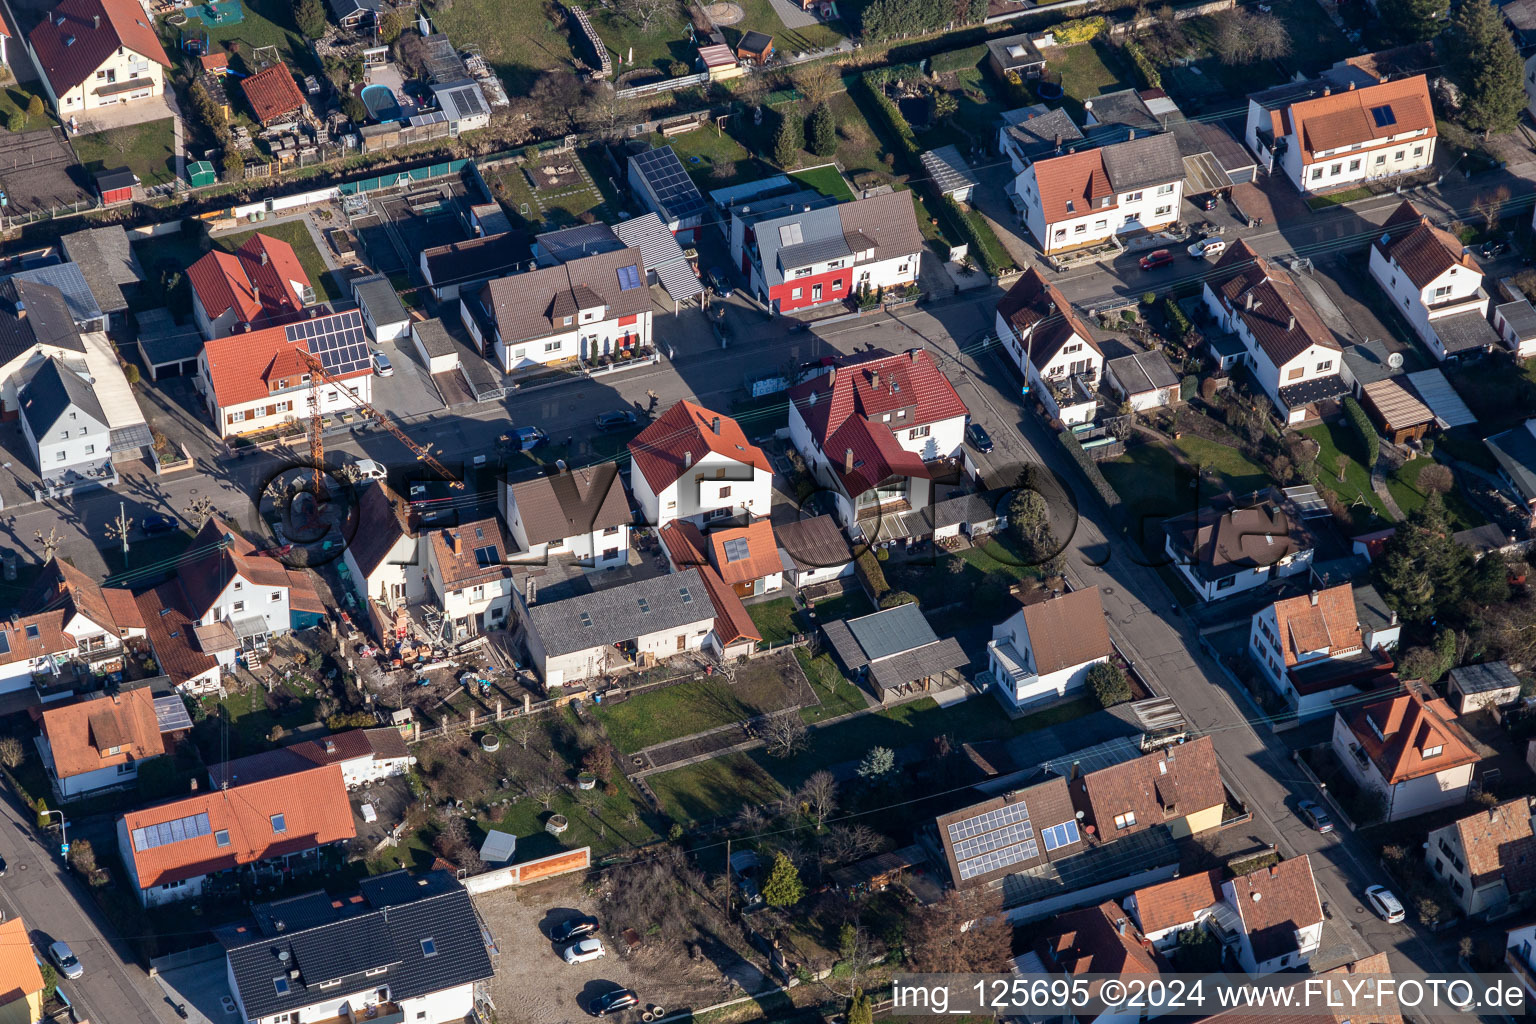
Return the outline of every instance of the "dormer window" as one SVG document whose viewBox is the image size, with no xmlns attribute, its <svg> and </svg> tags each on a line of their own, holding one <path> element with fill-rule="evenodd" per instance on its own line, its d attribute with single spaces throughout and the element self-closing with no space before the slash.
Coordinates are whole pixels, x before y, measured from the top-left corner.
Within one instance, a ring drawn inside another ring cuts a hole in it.
<svg viewBox="0 0 1536 1024">
<path fill-rule="evenodd" d="M 103 756 L 115 756 L 121 752 L 121 746 L 109 746 L 103 752 Z"/>
<path fill-rule="evenodd" d="M 1438 745 L 1423 748 L 1421 755 L 1422 758 L 1427 760 L 1439 756 L 1442 752 L 1444 746 Z"/>
</svg>

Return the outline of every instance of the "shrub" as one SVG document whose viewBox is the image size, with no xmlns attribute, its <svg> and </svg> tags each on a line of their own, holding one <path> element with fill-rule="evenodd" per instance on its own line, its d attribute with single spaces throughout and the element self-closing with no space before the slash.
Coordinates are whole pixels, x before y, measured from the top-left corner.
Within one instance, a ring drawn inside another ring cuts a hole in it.
<svg viewBox="0 0 1536 1024">
<path fill-rule="evenodd" d="M 908 592 L 896 590 L 889 590 L 881 597 L 879 605 L 882 610 L 906 604 L 919 604 L 918 598 Z"/>
<path fill-rule="evenodd" d="M 1353 396 L 1345 396 L 1343 403 L 1347 415 L 1362 440 L 1366 457 L 1365 467 L 1369 471 L 1374 467 L 1379 457 L 1380 449 L 1380 438 L 1364 410 Z"/>
<path fill-rule="evenodd" d="M 1131 684 L 1125 672 L 1116 665 L 1109 662 L 1101 662 L 1090 669 L 1087 678 L 1087 685 L 1090 691 L 1103 708 L 1108 708 L 1130 700 L 1132 696 Z"/>
<path fill-rule="evenodd" d="M 886 581 L 882 568 L 874 555 L 867 549 L 857 557 L 855 564 L 856 573 L 864 585 L 878 601 L 890 588 Z"/>
<path fill-rule="evenodd" d="M 1171 329 L 1181 342 L 1193 328 L 1191 323 L 1181 308 L 1174 299 L 1170 297 L 1164 301 L 1164 311 Z"/>
<path fill-rule="evenodd" d="M 944 206 L 968 242 L 970 249 L 985 273 L 994 277 L 1012 268 L 1014 264 L 991 227 L 979 214 L 965 209 L 951 197 L 944 196 Z"/>
<path fill-rule="evenodd" d="M 44 116 L 46 112 L 43 100 L 40 95 L 34 94 L 29 101 L 27 107 L 27 115 L 31 118 L 39 118 Z"/>
<path fill-rule="evenodd" d="M 1074 434 L 1069 429 L 1057 432 L 1057 437 L 1067 452 L 1077 464 L 1102 499 L 1112 509 L 1119 504 L 1120 498 L 1118 494 L 1108 482 L 1097 465 L 1082 447 Z"/>
<path fill-rule="evenodd" d="M 1161 88 L 1161 82 L 1160 73 L 1140 45 L 1133 40 L 1126 42 L 1123 48 L 1126 55 L 1130 57 L 1132 63 L 1141 81 L 1143 88 L 1150 89 L 1156 89 Z"/>
<path fill-rule="evenodd" d="M 1052 30 L 1057 44 L 1063 46 L 1070 46 L 1092 41 L 1106 29 L 1108 23 L 1104 17 L 1100 16 L 1063 22 Z"/>
<path fill-rule="evenodd" d="M 900 151 L 905 154 L 906 162 L 915 170 L 918 163 L 919 147 L 911 129 L 892 100 L 883 93 L 883 80 L 878 84 L 871 81 L 871 75 L 866 75 L 861 81 L 878 113 L 881 123 L 876 130 L 883 130 L 889 141 L 893 140 Z"/>
<path fill-rule="evenodd" d="M 792 168 L 798 164 L 801 143 L 803 139 L 803 130 L 799 117 L 792 112 L 784 112 L 780 117 L 780 121 L 773 145 L 773 157 L 776 164 L 783 168 Z"/>
<path fill-rule="evenodd" d="M 678 60 L 674 60 L 669 63 L 668 68 L 669 75 L 674 78 L 678 78 L 686 76 L 689 71 L 688 65 L 683 62 Z"/>
<path fill-rule="evenodd" d="M 814 155 L 825 157 L 833 155 L 837 147 L 835 119 L 828 105 L 824 102 L 817 105 L 813 110 L 805 125 L 807 147 Z"/>
<path fill-rule="evenodd" d="M 768 877 L 761 888 L 763 898 L 771 907 L 787 907 L 799 902 L 805 895 L 804 885 L 794 864 L 783 852 L 776 855 Z"/>
<path fill-rule="evenodd" d="M 7 117 L 6 124 L 7 130 L 13 133 L 25 132 L 27 124 L 27 118 L 24 112 L 17 110 L 10 113 Z"/>
<path fill-rule="evenodd" d="M 1180 399 L 1187 402 L 1196 392 L 1199 385 L 1199 380 L 1194 374 L 1183 376 L 1180 385 Z"/>
</svg>

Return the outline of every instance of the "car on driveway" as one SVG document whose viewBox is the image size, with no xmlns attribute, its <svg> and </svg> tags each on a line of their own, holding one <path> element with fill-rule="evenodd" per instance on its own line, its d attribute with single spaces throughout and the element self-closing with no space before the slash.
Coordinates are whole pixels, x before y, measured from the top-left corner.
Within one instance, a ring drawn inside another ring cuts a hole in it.
<svg viewBox="0 0 1536 1024">
<path fill-rule="evenodd" d="M 1326 834 L 1332 832 L 1334 828 L 1331 819 L 1323 807 L 1313 801 L 1307 800 L 1301 800 L 1298 804 L 1298 813 L 1309 826 L 1319 833 Z"/>
<path fill-rule="evenodd" d="M 1218 204 L 1218 200 L 1216 195 L 1212 193 L 1208 193 L 1191 198 L 1191 202 L 1200 209 L 1207 212 L 1215 210 Z"/>
<path fill-rule="evenodd" d="M 994 444 L 988 432 L 979 424 L 973 422 L 968 424 L 966 428 L 966 435 L 971 444 L 979 453 L 991 453 L 994 449 Z"/>
<path fill-rule="evenodd" d="M 618 985 L 592 998 L 588 1011 L 594 1016 L 601 1017 L 637 1006 L 639 1002 L 637 994 L 631 990 Z"/>
<path fill-rule="evenodd" d="M 561 954 L 565 962 L 572 965 L 593 961 L 605 957 L 605 952 L 601 940 L 595 937 L 589 937 L 572 944 Z"/>
<path fill-rule="evenodd" d="M 1374 911 L 1388 923 L 1401 923 L 1405 918 L 1405 912 L 1403 906 L 1396 896 L 1383 885 L 1373 885 L 1365 890 L 1365 898 Z"/>
<path fill-rule="evenodd" d="M 563 943 L 582 938 L 595 934 L 599 927 L 599 922 L 596 918 L 588 916 L 576 916 L 568 919 L 552 927 L 550 934 L 551 940 L 557 943 Z"/>
<path fill-rule="evenodd" d="M 1189 246 L 1188 251 L 1191 257 L 1198 260 L 1213 256 L 1220 256 L 1226 249 L 1225 243 L 1222 239 L 1213 237 L 1200 240 Z"/>
<path fill-rule="evenodd" d="M 726 271 L 718 266 L 709 270 L 707 275 L 710 284 L 720 298 L 725 299 L 731 298 L 732 290 Z"/>
<path fill-rule="evenodd" d="M 49 947 L 48 952 L 49 957 L 62 975 L 67 979 L 74 980 L 84 975 L 83 967 L 75 956 L 66 942 L 61 940 L 53 942 Z"/>
<path fill-rule="evenodd" d="M 1493 260 L 1508 254 L 1510 250 L 1510 244 L 1505 239 L 1490 239 L 1482 244 L 1477 251 L 1483 260 Z"/>
<path fill-rule="evenodd" d="M 381 377 L 387 377 L 393 375 L 394 369 L 391 362 L 386 354 L 380 351 L 375 350 L 371 354 L 375 374 Z"/>
<path fill-rule="evenodd" d="M 631 410 L 616 410 L 601 414 L 596 419 L 596 426 L 601 431 L 614 431 L 624 429 L 637 423 L 637 415 Z"/>
<path fill-rule="evenodd" d="M 1166 249 L 1158 249 L 1141 258 L 1139 264 L 1142 270 L 1150 270 L 1169 265 L 1174 262 L 1174 257 L 1171 251 Z"/>
<path fill-rule="evenodd" d="M 179 522 L 172 516 L 158 514 L 148 516 L 143 519 L 141 525 L 144 533 L 148 535 L 171 532 L 179 528 Z"/>
</svg>

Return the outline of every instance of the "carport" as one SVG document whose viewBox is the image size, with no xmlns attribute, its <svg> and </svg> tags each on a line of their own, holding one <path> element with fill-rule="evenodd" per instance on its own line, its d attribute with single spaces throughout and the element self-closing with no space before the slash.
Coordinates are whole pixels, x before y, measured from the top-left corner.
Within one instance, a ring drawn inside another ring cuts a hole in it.
<svg viewBox="0 0 1536 1024">
<path fill-rule="evenodd" d="M 197 358 L 203 348 L 203 338 L 195 325 L 177 325 L 171 313 L 166 308 L 156 308 L 136 313 L 139 332 L 137 343 L 141 358 L 151 381 L 197 374 Z"/>
</svg>

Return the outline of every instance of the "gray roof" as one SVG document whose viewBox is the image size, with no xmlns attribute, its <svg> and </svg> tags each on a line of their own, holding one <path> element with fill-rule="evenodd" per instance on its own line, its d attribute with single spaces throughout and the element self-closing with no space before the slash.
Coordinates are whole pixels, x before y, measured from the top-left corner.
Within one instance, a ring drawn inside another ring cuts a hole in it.
<svg viewBox="0 0 1536 1024">
<path fill-rule="evenodd" d="M 938 638 L 917 604 L 905 604 L 846 621 L 849 631 L 857 641 L 866 659 L 872 662 L 937 642 Z"/>
<path fill-rule="evenodd" d="M 840 247 L 843 254 L 848 253 L 841 222 L 836 208 L 825 207 L 808 211 L 800 210 L 781 217 L 759 221 L 755 228 L 763 272 L 769 286 L 781 285 L 784 280 L 780 254 L 813 254 L 805 248 L 807 244 L 825 241 L 832 247 Z M 785 262 L 782 266 L 796 266 Z"/>
<path fill-rule="evenodd" d="M 969 658 L 954 637 L 945 637 L 934 643 L 873 662 L 870 667 L 870 673 L 882 688 L 894 689 L 916 680 L 939 675 L 947 671 L 961 668 L 969 664 Z"/>
<path fill-rule="evenodd" d="M 486 284 L 487 309 L 495 319 L 503 344 L 511 345 L 565 331 L 555 327 L 555 320 L 574 315 L 583 302 L 590 304 L 594 295 L 606 305 L 606 319 L 644 313 L 651 307 L 651 294 L 645 285 L 648 269 L 638 251 L 626 249 L 592 255 L 566 263 L 521 274 L 497 278 Z M 618 271 L 634 267 L 639 286 L 623 288 Z"/>
<path fill-rule="evenodd" d="M 1387 364 L 1390 354 L 1384 342 L 1380 340 L 1372 340 L 1361 344 L 1347 346 L 1343 353 L 1343 360 L 1353 376 L 1361 386 L 1377 382 L 1402 373 L 1401 367 L 1392 367 Z"/>
<path fill-rule="evenodd" d="M 79 324 L 99 319 L 104 315 L 90 289 L 80 265 L 72 263 L 61 263 L 21 271 L 10 276 L 18 280 L 42 283 L 59 289 L 74 320 Z"/>
<path fill-rule="evenodd" d="M 551 266 L 598 253 L 613 251 L 626 247 L 613 228 L 603 222 L 573 226 L 536 235 L 534 241 L 537 248 L 536 258 L 539 266 Z"/>
<path fill-rule="evenodd" d="M 531 627 L 549 658 L 574 653 L 688 625 L 712 622 L 716 612 L 698 568 L 692 569 L 593 592 L 580 598 L 533 604 L 528 610 Z"/>
<path fill-rule="evenodd" d="M 1476 424 L 1477 419 L 1438 367 L 1407 374 L 1408 379 L 1422 401 L 1428 406 L 1442 426 L 1446 428 Z"/>
<path fill-rule="evenodd" d="M 1105 147 L 1101 152 L 1106 173 L 1112 186 L 1118 191 L 1122 191 L 1182 180 L 1185 173 L 1176 138 L 1169 133 L 1137 138 Z"/>
<path fill-rule="evenodd" d="M 156 366 L 196 359 L 203 349 L 204 340 L 196 324 L 178 325 L 168 309 L 161 307 L 139 312 L 134 315 L 138 325 L 138 345 L 147 365 Z"/>
<path fill-rule="evenodd" d="M 1527 340 L 1536 337 L 1536 308 L 1522 295 L 1508 302 L 1502 303 L 1495 307 L 1497 312 L 1514 332 L 1517 340 Z"/>
<path fill-rule="evenodd" d="M 493 977 L 494 971 L 479 921 L 467 891 L 444 871 L 418 878 L 399 871 L 360 882 L 366 903 L 335 906 L 321 894 L 252 907 L 259 926 L 240 932 L 221 930 L 231 977 L 246 1013 L 252 1018 L 269 1016 L 326 1001 L 338 991 L 351 992 L 388 986 L 392 1001 L 399 1002 Z M 320 985 L 340 979 L 343 985 L 321 989 Z"/>
<path fill-rule="evenodd" d="M 1480 693 L 1512 688 L 1519 689 L 1521 682 L 1506 662 L 1497 661 L 1486 663 L 1462 666 L 1450 670 L 1450 684 L 1464 694 Z"/>
<path fill-rule="evenodd" d="M 1090 126 L 1090 134 L 1094 134 L 1094 129 L 1110 126 L 1141 130 L 1158 130 L 1162 125 L 1135 89 L 1124 89 L 1092 97 L 1084 102 L 1085 116 L 1091 116 L 1095 124 Z"/>
<path fill-rule="evenodd" d="M 977 185 L 977 179 L 957 147 L 952 144 L 921 154 L 922 166 L 937 188 L 944 193 L 948 193 Z"/>
<path fill-rule="evenodd" d="M 65 367 L 56 359 L 50 357 L 20 392 L 21 415 L 25 417 L 35 438 L 45 438 L 55 425 L 71 408 L 92 419 L 104 430 L 108 428 L 108 422 L 91 386 L 75 372 Z"/>
<path fill-rule="evenodd" d="M 394 287 L 386 275 L 374 274 L 353 281 L 353 294 L 375 325 L 388 325 L 409 321 L 409 316 Z"/>
<path fill-rule="evenodd" d="M 1046 59 L 1027 33 L 991 39 L 987 44 L 992 57 L 1004 71 L 1044 64 Z"/>
<path fill-rule="evenodd" d="M 1280 84 L 1248 95 L 1248 99 L 1258 104 L 1266 110 L 1275 110 L 1296 102 L 1322 95 L 1324 89 L 1331 88 L 1331 83 L 1318 79 L 1311 79 L 1298 82 L 1294 81 Z"/>
<path fill-rule="evenodd" d="M 467 78 L 457 81 L 431 85 L 431 90 L 440 108 L 452 119 L 462 119 L 489 114 L 489 107 L 478 84 Z"/>
<path fill-rule="evenodd" d="M 1449 355 L 1503 346 L 1501 340 L 1484 313 L 1470 311 L 1434 319 L 1430 324 Z"/>
<path fill-rule="evenodd" d="M 750 181 L 714 190 L 708 193 L 710 200 L 722 208 L 727 208 L 741 201 L 770 192 L 791 187 L 793 183 L 787 175 L 776 175 L 768 178 Z"/>
<path fill-rule="evenodd" d="M 1536 435 L 1532 431 L 1534 420 L 1527 423 L 1508 431 L 1486 438 L 1485 443 L 1502 470 L 1509 476 L 1522 496 L 1528 501 L 1536 501 Z"/>
<path fill-rule="evenodd" d="M 0 281 L 0 364 L 5 364 L 41 344 L 83 353 L 85 346 L 61 292 L 52 285 L 13 279 Z"/>
<path fill-rule="evenodd" d="M 1108 362 L 1108 369 L 1128 394 L 1135 395 L 1163 388 L 1178 387 L 1179 379 L 1166 357 L 1159 352 L 1145 352 L 1119 357 Z"/>
<path fill-rule="evenodd" d="M 1065 146 L 1084 138 L 1080 129 L 1064 109 L 1059 108 L 1017 119 L 1009 115 L 1027 113 L 1030 107 L 1019 111 L 1005 112 L 1003 116 L 1008 123 L 1007 134 L 1018 142 L 1024 156 L 1030 160 L 1053 152 L 1060 146 Z"/>
<path fill-rule="evenodd" d="M 438 356 L 454 354 L 457 346 L 440 319 L 433 318 L 413 324 L 413 331 L 420 341 L 428 356 Z"/>
<path fill-rule="evenodd" d="M 127 308 L 128 303 L 123 293 L 123 286 L 136 285 L 145 278 L 124 229 L 120 224 L 105 227 L 83 230 L 64 235 L 61 239 L 64 254 L 70 261 L 79 265 L 100 309 L 108 313 L 120 311 Z"/>
<path fill-rule="evenodd" d="M 489 829 L 479 852 L 480 859 L 487 865 L 497 865 L 509 861 L 515 852 L 516 836 L 496 829 Z"/>
<path fill-rule="evenodd" d="M 1378 631 L 1394 624 L 1394 614 L 1374 586 L 1367 583 L 1352 584 L 1352 593 L 1359 624 L 1364 628 Z"/>
<path fill-rule="evenodd" d="M 623 246 L 639 250 L 645 265 L 654 272 L 670 297 L 678 301 L 702 294 L 705 290 L 676 237 L 654 212 L 648 212 L 643 215 L 622 221 L 613 227 L 612 232 Z"/>
<path fill-rule="evenodd" d="M 1475 557 L 1481 557 L 1488 553 L 1512 548 L 1517 544 L 1514 536 L 1505 532 L 1501 527 L 1493 523 L 1486 523 L 1479 526 L 1455 532 L 1452 539 L 1458 544 L 1472 551 Z"/>
<path fill-rule="evenodd" d="M 1010 490 L 996 489 L 983 492 L 974 492 L 942 500 L 921 511 L 922 517 L 929 531 L 945 528 L 959 524 L 970 526 L 989 523 L 1007 516 L 1006 508 L 999 508 L 1004 497 L 1012 494 Z"/>
</svg>

